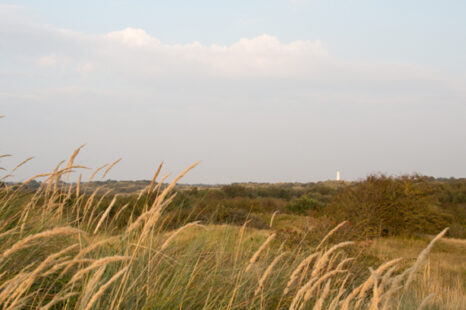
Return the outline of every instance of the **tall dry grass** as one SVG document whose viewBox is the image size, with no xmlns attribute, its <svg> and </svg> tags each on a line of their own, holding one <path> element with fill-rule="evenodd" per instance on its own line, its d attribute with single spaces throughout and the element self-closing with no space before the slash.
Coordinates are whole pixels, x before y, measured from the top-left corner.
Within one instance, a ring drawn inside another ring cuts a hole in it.
<svg viewBox="0 0 466 310">
<path fill-rule="evenodd" d="M 410 284 L 416 282 L 434 242 L 443 236 L 444 231 L 434 238 L 411 266 L 401 265 L 400 260 L 393 260 L 360 274 L 354 274 L 351 267 L 360 262 L 358 257 L 350 256 L 355 244 L 349 241 L 329 245 L 330 236 L 344 224 L 338 225 L 315 247 L 302 243 L 290 247 L 273 231 L 249 229 L 246 222 L 242 227 L 189 223 L 173 232 L 164 230 L 164 211 L 173 197 L 172 191 L 177 181 L 195 165 L 188 168 L 167 185 L 157 182 L 158 170 L 149 188 L 143 192 L 134 203 L 117 208 L 118 196 L 108 193 L 82 194 L 76 185 L 60 182 L 85 166 L 74 164 L 81 147 L 72 154 L 64 169 L 57 166 L 53 172 L 35 176 L 44 178 L 39 188 L 32 193 L 25 190 L 29 181 L 16 185 L 1 184 L 0 193 L 0 304 L 3 309 L 326 309 L 396 309 L 402 306 Z M 125 227 L 116 226 L 115 216 L 122 221 L 122 208 L 126 210 Z M 104 205 L 104 196 L 112 196 L 109 205 Z M 106 167 L 105 175 L 120 160 Z M 101 167 L 92 173 L 92 177 L 105 167 Z M 136 202 L 144 205 L 139 211 Z M 363 281 L 358 280 L 363 276 L 367 278 Z"/>
</svg>

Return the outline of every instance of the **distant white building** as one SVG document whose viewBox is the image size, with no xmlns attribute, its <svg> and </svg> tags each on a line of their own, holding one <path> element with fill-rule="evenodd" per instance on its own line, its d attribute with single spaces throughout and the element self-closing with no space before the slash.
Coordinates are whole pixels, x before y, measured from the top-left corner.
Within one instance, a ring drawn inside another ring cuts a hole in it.
<svg viewBox="0 0 466 310">
<path fill-rule="evenodd" d="M 337 170 L 336 175 L 336 181 L 340 181 L 340 172 L 341 171 Z"/>
</svg>

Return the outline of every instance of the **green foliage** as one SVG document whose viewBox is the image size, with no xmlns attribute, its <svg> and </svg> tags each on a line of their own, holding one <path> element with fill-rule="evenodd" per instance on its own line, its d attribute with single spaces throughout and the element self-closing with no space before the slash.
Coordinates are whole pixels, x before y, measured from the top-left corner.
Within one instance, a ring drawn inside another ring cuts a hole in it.
<svg viewBox="0 0 466 310">
<path fill-rule="evenodd" d="M 412 176 L 390 177 L 383 175 L 371 175 L 363 181 L 357 182 L 347 187 L 342 191 L 331 201 L 328 210 L 333 217 L 339 220 L 349 220 L 360 236 L 369 237 L 388 235 L 399 235 L 403 234 L 410 235 L 417 232 L 430 233 L 436 232 L 449 224 L 448 216 L 440 212 L 434 207 L 435 201 L 433 194 L 434 188 L 425 178 L 416 175 Z"/>
<path fill-rule="evenodd" d="M 290 202 L 286 205 L 287 210 L 288 210 L 292 213 L 300 215 L 304 215 L 309 213 L 309 211 L 321 211 L 324 205 L 323 203 L 313 198 L 310 198 L 305 195 L 301 197 L 294 200 Z"/>
</svg>

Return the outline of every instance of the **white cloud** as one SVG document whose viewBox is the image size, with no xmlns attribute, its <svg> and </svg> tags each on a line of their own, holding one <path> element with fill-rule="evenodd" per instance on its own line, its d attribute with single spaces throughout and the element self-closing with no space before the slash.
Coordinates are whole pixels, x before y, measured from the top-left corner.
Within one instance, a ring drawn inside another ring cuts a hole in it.
<svg viewBox="0 0 466 310">
<path fill-rule="evenodd" d="M 160 41 L 152 37 L 148 34 L 142 29 L 128 28 L 120 31 L 111 32 L 106 35 L 107 38 L 120 42 L 129 46 L 137 47 L 142 46 L 152 45 L 156 45 L 160 44 Z"/>
<path fill-rule="evenodd" d="M 431 164 L 425 157 L 428 152 L 445 161 L 444 171 L 455 171 L 466 153 L 465 147 L 458 143 L 447 143 L 445 137 L 463 142 L 465 129 L 464 119 L 466 96 L 462 81 L 430 69 L 406 64 L 389 64 L 381 62 L 351 61 L 335 57 L 323 42 L 308 40 L 285 42 L 266 34 L 253 38 L 243 38 L 230 45 L 207 45 L 196 42 L 181 44 L 166 44 L 142 29 L 129 28 L 100 35 L 89 35 L 34 22 L 15 9 L 15 15 L 0 10 L 0 104 L 2 114 L 7 114 L 13 136 L 2 137 L 2 148 L 25 157 L 32 155 L 25 148 L 36 144 L 49 152 L 70 149 L 82 142 L 88 142 L 94 149 L 86 164 L 98 167 L 108 157 L 95 154 L 108 154 L 124 157 L 129 166 L 122 166 L 120 178 L 149 178 L 147 169 L 157 160 L 170 159 L 170 167 L 184 167 L 196 159 L 203 159 L 204 163 L 192 180 L 208 182 L 226 182 L 234 180 L 258 180 L 277 181 L 322 179 L 330 169 L 332 176 L 337 163 L 346 172 L 353 168 L 353 176 L 390 167 L 392 157 L 397 158 L 398 167 L 420 171 Z M 456 154 L 457 160 L 449 160 L 445 154 Z M 43 167 L 38 159 L 36 167 Z"/>
</svg>

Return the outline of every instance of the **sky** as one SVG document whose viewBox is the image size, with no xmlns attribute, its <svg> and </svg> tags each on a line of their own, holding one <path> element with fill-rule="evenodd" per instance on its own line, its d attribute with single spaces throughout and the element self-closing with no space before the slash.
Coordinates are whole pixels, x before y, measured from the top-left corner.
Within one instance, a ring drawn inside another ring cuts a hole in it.
<svg viewBox="0 0 466 310">
<path fill-rule="evenodd" d="M 12 1 L 0 4 L 0 115 L 6 115 L 0 121 L 0 154 L 13 154 L 0 160 L 0 166 L 9 169 L 30 156 L 35 158 L 16 171 L 11 180 L 20 181 L 36 174 L 50 171 L 79 145 L 87 143 L 76 162 L 93 168 L 123 158 L 107 177 L 113 179 L 150 179 L 160 162 L 164 161 L 164 173 L 176 174 L 196 161 L 202 162 L 183 179 L 184 183 L 277 182 L 306 182 L 333 179 L 338 169 L 343 179 L 355 180 L 377 172 L 392 174 L 417 173 L 439 177 L 466 177 L 466 1 L 286 0 L 250 1 L 89 1 Z M 84 178 L 91 173 L 83 169 Z"/>
</svg>

